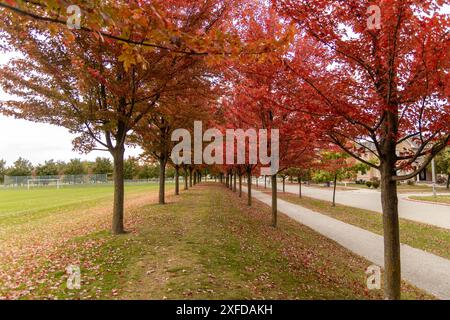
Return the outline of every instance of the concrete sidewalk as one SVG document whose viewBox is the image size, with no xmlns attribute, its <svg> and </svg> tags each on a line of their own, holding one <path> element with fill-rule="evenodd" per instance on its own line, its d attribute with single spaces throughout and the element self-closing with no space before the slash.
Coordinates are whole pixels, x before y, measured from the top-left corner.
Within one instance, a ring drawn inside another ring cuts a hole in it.
<svg viewBox="0 0 450 320">
<path fill-rule="evenodd" d="M 399 208 L 399 217 L 447 229 L 450 229 L 450 207 L 443 205 L 418 202 L 407 200 L 407 197 L 413 194 L 398 194 Z M 344 191 L 336 190 L 336 203 L 345 205 L 357 208 L 380 212 L 382 211 L 381 204 L 381 195 L 379 191 L 364 189 L 357 190 L 348 190 Z M 302 186 L 302 192 L 305 196 L 327 201 L 332 201 L 332 196 L 333 188 L 318 188 Z M 298 194 L 298 185 L 286 184 L 286 192 Z M 280 182 L 277 186 L 278 190 L 282 190 L 282 186 Z M 428 194 L 419 194 L 423 196 Z"/>
<path fill-rule="evenodd" d="M 331 239 L 353 252 L 382 267 L 384 265 L 383 242 L 383 237 L 368 231 L 340 221 L 297 205 L 278 199 L 278 211 L 307 226 L 330 239 Z M 432 294 L 441 299 L 450 299 L 450 260 L 446 259 L 406 245 L 401 244 L 402 278 L 412 284 Z M 256 199 L 270 206 L 271 204 L 271 196 L 252 189 L 252 196 Z M 244 187 L 242 191 L 247 191 Z"/>
</svg>

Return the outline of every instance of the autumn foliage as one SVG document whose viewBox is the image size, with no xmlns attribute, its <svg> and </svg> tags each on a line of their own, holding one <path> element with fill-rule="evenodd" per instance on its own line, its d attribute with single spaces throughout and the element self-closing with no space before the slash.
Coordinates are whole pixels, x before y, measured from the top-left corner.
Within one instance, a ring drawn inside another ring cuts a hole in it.
<svg viewBox="0 0 450 320">
<path fill-rule="evenodd" d="M 79 135 L 74 144 L 77 149 L 87 152 L 97 148 L 109 151 L 114 159 L 115 177 L 115 195 L 112 231 L 117 234 L 123 232 L 123 158 L 126 144 L 139 144 L 144 150 L 144 156 L 160 163 L 162 180 L 172 146 L 171 133 L 181 127 L 191 130 L 194 120 L 202 120 L 224 132 L 228 129 L 278 129 L 280 134 L 278 172 L 272 174 L 272 226 L 277 227 L 277 174 L 295 167 L 299 177 L 324 155 L 324 150 L 332 151 L 322 164 L 334 173 L 335 186 L 339 171 L 349 166 L 348 156 L 381 172 L 381 200 L 383 209 L 386 298 L 400 299 L 400 244 L 398 215 L 397 182 L 415 177 L 450 143 L 449 17 L 442 12 L 443 1 L 423 0 L 368 1 L 288 0 L 256 1 L 215 0 L 99 1 L 73 1 L 84 12 L 80 29 L 68 29 L 63 2 L 56 1 L 8 1 L 0 3 L 0 27 L 4 41 L 3 48 L 21 54 L 0 69 L 0 86 L 16 99 L 0 103 L 0 112 L 19 118 L 62 126 Z M 252 175 L 259 176 L 260 164 L 216 165 L 213 170 L 232 187 L 238 177 L 241 185 L 244 173 L 250 182 Z M 369 7 L 374 5 L 380 10 L 379 25 L 371 28 Z M 182 167 L 186 177 L 205 167 L 173 163 L 177 171 Z M 411 142 L 412 149 L 398 151 L 399 145 L 406 141 Z M 161 185 L 160 203 L 164 203 L 164 180 Z M 251 206 L 251 183 L 248 184 L 248 202 Z"/>
</svg>

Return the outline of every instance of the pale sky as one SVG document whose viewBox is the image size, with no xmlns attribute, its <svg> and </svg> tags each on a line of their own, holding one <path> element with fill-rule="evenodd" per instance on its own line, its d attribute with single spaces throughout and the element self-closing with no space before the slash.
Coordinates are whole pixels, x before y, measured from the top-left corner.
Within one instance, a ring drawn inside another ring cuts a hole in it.
<svg viewBox="0 0 450 320">
<path fill-rule="evenodd" d="M 75 136 L 69 133 L 67 129 L 47 124 L 35 123 L 23 120 L 6 117 L 0 114 L 0 159 L 7 160 L 7 165 L 11 165 L 19 156 L 28 159 L 35 165 L 50 159 L 67 161 L 72 158 L 80 158 L 84 160 L 94 160 L 98 156 L 111 158 L 109 152 L 94 151 L 88 154 L 80 154 L 72 150 L 72 141 Z M 127 148 L 125 156 L 136 156 L 142 152 L 138 149 Z M 0 52 L 0 65 L 8 62 L 12 54 L 4 54 Z M 0 86 L 0 100 L 7 100 L 8 96 L 3 91 Z"/>
</svg>

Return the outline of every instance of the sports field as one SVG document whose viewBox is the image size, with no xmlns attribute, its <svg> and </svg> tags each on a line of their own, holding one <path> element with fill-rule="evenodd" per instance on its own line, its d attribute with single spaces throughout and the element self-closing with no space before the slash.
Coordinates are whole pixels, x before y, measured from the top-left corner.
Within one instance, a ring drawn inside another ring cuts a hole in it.
<svg viewBox="0 0 450 320">
<path fill-rule="evenodd" d="M 381 299 L 381 290 L 366 291 L 364 270 L 370 263 L 311 230 L 281 215 L 279 229 L 270 228 L 270 208 L 256 202 L 253 208 L 247 207 L 245 200 L 218 184 L 208 184 L 197 186 L 178 197 L 173 196 L 173 184 L 167 187 L 167 205 L 157 205 L 158 185 L 126 185 L 125 224 L 128 234 L 117 236 L 110 235 L 112 186 L 79 187 L 24 190 L 0 190 L 0 299 L 223 299 L 331 299 Z M 80 266 L 81 274 L 81 289 L 67 288 L 68 275 L 65 269 L 70 265 Z M 425 299 L 432 297 L 406 284 L 403 287 L 403 297 Z"/>
<path fill-rule="evenodd" d="M 29 190 L 23 188 L 13 189 L 0 189 L 0 226 L 36 220 L 51 215 L 57 215 L 75 209 L 81 210 L 106 201 L 111 207 L 113 192 L 113 187 L 110 183 L 106 185 L 94 185 L 64 186 L 59 189 L 55 187 L 47 187 L 33 188 Z M 158 185 L 154 183 L 152 184 L 130 184 L 126 185 L 125 190 L 127 196 L 135 196 L 142 193 L 157 191 Z"/>
</svg>

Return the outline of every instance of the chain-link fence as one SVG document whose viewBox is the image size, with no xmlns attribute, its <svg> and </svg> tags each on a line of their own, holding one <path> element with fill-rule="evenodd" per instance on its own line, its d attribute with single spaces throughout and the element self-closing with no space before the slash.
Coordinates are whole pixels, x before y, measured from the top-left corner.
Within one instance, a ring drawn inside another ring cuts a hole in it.
<svg viewBox="0 0 450 320">
<path fill-rule="evenodd" d="M 81 175 L 41 176 L 4 176 L 4 187 L 27 187 L 30 181 L 32 181 L 34 185 L 38 182 L 42 182 L 41 185 L 46 185 L 45 181 L 54 181 L 58 180 L 60 185 L 71 185 L 104 184 L 109 182 L 107 174 L 89 174 L 85 175 Z"/>
</svg>

